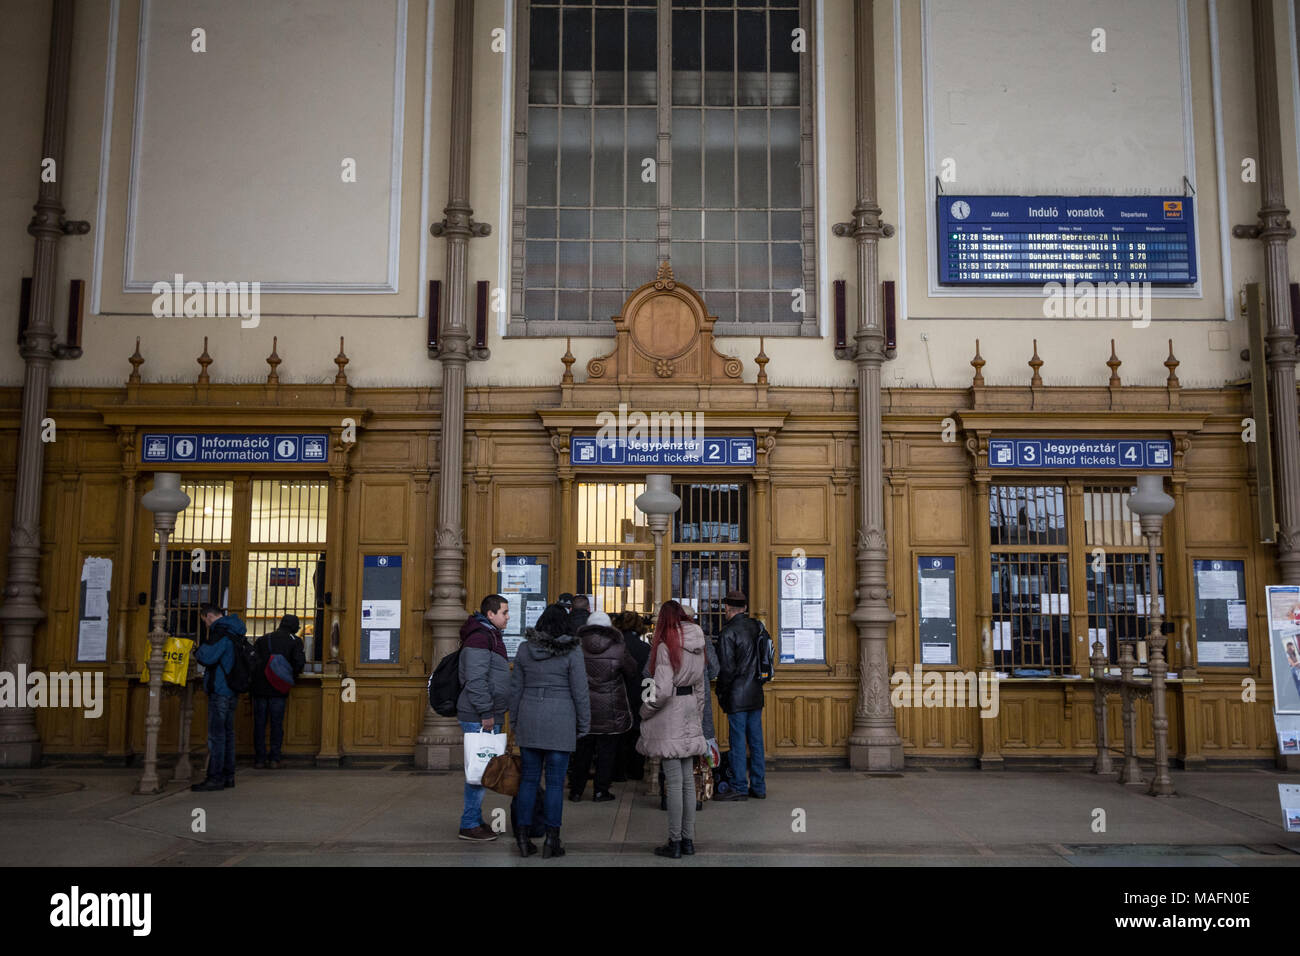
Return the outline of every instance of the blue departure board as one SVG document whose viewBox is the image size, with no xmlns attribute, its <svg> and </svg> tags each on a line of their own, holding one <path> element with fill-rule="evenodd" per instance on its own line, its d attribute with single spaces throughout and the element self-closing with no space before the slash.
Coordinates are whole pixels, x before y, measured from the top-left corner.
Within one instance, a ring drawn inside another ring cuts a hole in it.
<svg viewBox="0 0 1300 956">
<path fill-rule="evenodd" d="M 1160 285 L 1190 285 L 1197 281 L 1192 198 L 1184 197 L 940 196 L 937 200 L 939 243 L 939 283 L 953 285 L 1037 285 L 1053 282 L 1121 282 Z"/>
</svg>

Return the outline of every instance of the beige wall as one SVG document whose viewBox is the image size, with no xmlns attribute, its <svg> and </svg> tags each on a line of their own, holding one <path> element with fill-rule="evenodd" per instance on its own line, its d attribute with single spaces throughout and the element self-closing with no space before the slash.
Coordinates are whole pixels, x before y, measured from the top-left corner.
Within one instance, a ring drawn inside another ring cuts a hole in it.
<svg viewBox="0 0 1300 956">
<path fill-rule="evenodd" d="M 425 355 L 419 246 L 426 240 L 426 278 L 442 277 L 446 243 L 426 235 L 446 203 L 452 16 L 451 0 L 434 0 L 433 58 L 426 60 L 426 1 L 408 2 L 399 285 L 397 295 L 263 295 L 261 325 L 244 330 L 237 319 L 153 318 L 151 295 L 121 292 L 140 0 L 121 0 L 115 39 L 112 125 L 103 216 L 98 208 L 111 4 L 78 2 L 67 154 L 62 175 L 68 216 L 92 220 L 92 234 L 62 242 L 55 326 L 62 328 L 67 279 L 92 277 L 97 236 L 103 232 L 102 315 L 87 316 L 82 360 L 56 364 L 55 384 L 117 384 L 130 372 L 125 359 L 141 335 L 145 380 L 190 380 L 199 370 L 194 361 L 208 335 L 214 380 L 262 379 L 273 335 L 277 335 L 283 381 L 332 379 L 338 335 L 346 335 L 350 379 L 357 385 L 437 385 L 440 366 Z M 1154 299 L 1155 324 L 1143 330 L 1122 321 L 1054 322 L 1041 318 L 1041 299 L 1009 296 L 930 296 L 926 276 L 927 215 L 923 94 L 921 1 L 898 0 L 902 89 L 895 90 L 895 2 L 875 3 L 879 199 L 885 220 L 901 227 L 899 235 L 881 242 L 881 278 L 901 280 L 900 248 L 906 251 L 907 317 L 899 325 L 899 357 L 885 368 L 886 385 L 960 386 L 968 384 L 975 337 L 980 337 L 989 383 L 1027 381 L 1031 338 L 1036 337 L 1048 384 L 1104 383 L 1110 338 L 1115 337 L 1125 383 L 1162 383 L 1167 339 L 1172 338 L 1185 385 L 1217 386 L 1246 372 L 1237 354 L 1245 343 L 1243 322 L 1225 323 L 1220 225 L 1253 222 L 1259 203 L 1258 185 L 1240 182 L 1240 158 L 1257 155 L 1248 4 L 1217 3 L 1227 209 L 1219 212 L 1208 0 L 1186 0 L 1192 90 L 1202 296 Z M 0 234 L 0 310 L 12 330 L 20 276 L 31 272 L 32 242 L 16 227 L 30 219 L 40 141 L 49 15 L 45 3 L 11 2 L 0 79 L 19 94 L 0 105 L 0 163 L 14 188 L 0 198 L 0 212 L 12 226 Z M 847 219 L 854 204 L 852 6 L 848 0 L 824 0 L 820 14 L 824 89 L 819 100 L 826 206 L 818 211 L 823 280 L 848 279 L 850 313 L 856 296 L 852 240 L 828 237 L 830 224 Z M 492 28 L 507 26 L 507 0 L 476 2 L 471 197 L 476 220 L 492 224 L 493 236 L 471 241 L 468 277 L 502 283 L 500 240 L 510 221 L 503 214 L 503 152 L 508 134 L 509 55 L 491 51 Z M 490 324 L 492 362 L 470 364 L 470 384 L 554 383 L 562 372 L 563 340 L 499 340 L 495 315 Z M 853 382 L 853 366 L 833 359 L 829 339 L 767 341 L 768 373 L 773 384 L 844 385 Z M 1288 3 L 1276 0 L 1283 152 L 1288 202 L 1295 207 L 1299 194 Z M 322 64 L 311 108 L 323 111 L 357 109 L 366 89 L 380 89 L 379 71 L 347 86 L 348 62 Z M 1232 289 L 1263 278 L 1258 243 L 1231 239 Z M 726 337 L 718 348 L 745 360 L 745 379 L 753 381 L 757 338 Z M 237 25 L 243 6 L 205 8 L 210 47 L 219 41 L 224 17 Z M 608 350 L 610 339 L 580 339 L 572 343 L 580 379 L 587 359 Z M 0 384 L 19 384 L 23 365 L 14 348 L 0 350 Z M 226 221 L 210 247 L 239 246 L 244 223 Z M 195 77 L 192 90 L 171 90 L 174 102 L 199 101 L 214 79 Z M 988 6 L 993 18 L 1011 15 L 1022 0 L 971 0 Z M 224 60 L 236 74 L 253 68 L 251 48 Z M 285 199 L 273 178 L 248 186 L 268 199 Z M 177 136 L 230 136 L 186 121 Z M 898 146 L 901 139 L 907 203 L 900 203 Z M 1179 0 L 1155 0 L 1176 19 Z M 822 324 L 830 328 L 830 302 L 822 299 Z M 1168 69 L 1167 55 L 1152 60 L 1151 70 Z M 1292 242 L 1292 268 L 1300 267 L 1300 252 Z M 1124 56 L 1113 32 L 1111 56 Z M 286 157 L 270 157 L 284 176 Z M 427 78 L 431 121 L 425 129 Z M 895 93 L 902 102 L 901 137 Z M 166 233 L 145 238 L 158 245 Z"/>
</svg>

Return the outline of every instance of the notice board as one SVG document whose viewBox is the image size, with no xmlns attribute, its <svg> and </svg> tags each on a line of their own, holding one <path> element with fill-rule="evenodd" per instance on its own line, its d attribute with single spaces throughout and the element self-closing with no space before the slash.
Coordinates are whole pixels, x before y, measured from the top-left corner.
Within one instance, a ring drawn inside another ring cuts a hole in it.
<svg viewBox="0 0 1300 956">
<path fill-rule="evenodd" d="M 1194 560 L 1195 603 L 1198 661 L 1199 665 L 1249 667 L 1245 565 L 1243 560 Z"/>
<path fill-rule="evenodd" d="M 956 665 L 956 579 L 955 556 L 926 556 L 917 556 L 917 589 L 916 613 L 921 665 Z"/>
<path fill-rule="evenodd" d="M 360 662 L 365 663 L 396 663 L 399 659 L 402 585 L 402 555 L 366 555 L 363 559 L 362 582 Z"/>
<path fill-rule="evenodd" d="M 777 559 L 779 594 L 777 644 L 778 658 L 780 663 L 825 663 L 825 600 L 826 590 L 824 558 L 791 558 Z"/>
<path fill-rule="evenodd" d="M 497 573 L 497 592 L 507 600 L 510 613 L 503 635 L 509 659 L 513 660 L 527 627 L 534 626 L 547 605 L 549 560 L 546 556 L 524 555 L 513 555 L 500 558 Z"/>
</svg>

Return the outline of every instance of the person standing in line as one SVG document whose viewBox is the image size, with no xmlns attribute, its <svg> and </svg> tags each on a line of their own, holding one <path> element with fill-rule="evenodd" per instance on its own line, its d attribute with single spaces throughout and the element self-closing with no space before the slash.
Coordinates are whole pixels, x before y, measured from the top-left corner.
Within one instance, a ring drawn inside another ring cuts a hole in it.
<svg viewBox="0 0 1300 956">
<path fill-rule="evenodd" d="M 612 780 L 619 783 L 628 780 L 641 780 L 644 775 L 644 757 L 636 751 L 636 743 L 639 737 L 641 678 L 648 665 L 650 647 L 640 636 L 648 627 L 642 615 L 634 611 L 626 611 L 615 618 L 614 624 L 622 633 L 626 650 L 635 662 L 635 673 L 625 678 L 625 685 L 632 718 L 632 727 L 620 738 Z"/>
<path fill-rule="evenodd" d="M 226 678 L 235 665 L 235 641 L 245 641 L 246 628 L 236 614 L 225 614 L 221 608 L 211 604 L 203 604 L 200 609 L 200 616 L 207 628 L 206 640 L 195 651 L 196 660 L 205 667 L 204 687 L 207 695 L 208 717 L 208 766 L 206 779 L 191 786 L 192 791 L 215 791 L 234 787 L 235 765 L 235 714 L 239 694 L 230 688 Z"/>
<path fill-rule="evenodd" d="M 493 593 L 482 600 L 479 612 L 469 616 L 460 629 L 461 648 L 458 666 L 462 689 L 457 701 L 457 716 L 464 733 L 501 733 L 508 699 L 510 675 L 508 657 L 502 634 L 510 615 L 506 598 Z M 489 842 L 496 839 L 496 835 L 481 818 L 481 811 L 485 788 L 465 781 L 464 804 L 458 835 L 460 839 L 475 842 Z"/>
<path fill-rule="evenodd" d="M 290 666 L 295 681 L 305 667 L 305 654 L 302 642 L 296 635 L 301 623 L 296 615 L 285 614 L 276 629 L 256 639 L 255 646 L 259 667 L 253 672 L 251 689 L 254 709 L 254 729 L 255 769 L 266 767 L 280 769 L 281 763 L 284 721 L 288 694 L 294 684 L 285 682 L 272 671 L 275 681 L 265 673 L 272 656 L 281 656 Z M 270 725 L 269 760 L 266 741 L 268 717 Z"/>
<path fill-rule="evenodd" d="M 719 800 L 742 801 L 750 797 L 765 799 L 765 760 L 762 730 L 763 686 L 758 677 L 760 624 L 746 614 L 747 598 L 741 591 L 734 589 L 728 592 L 724 601 L 727 620 L 719 636 L 719 655 L 718 696 L 723 710 L 728 716 L 729 740 L 729 764 L 735 789 L 718 796 Z"/>
<path fill-rule="evenodd" d="M 509 684 L 508 701 L 512 725 L 521 754 L 522 771 L 517 801 L 518 825 L 515 838 L 522 858 L 537 853 L 530 839 L 539 782 L 544 771 L 546 779 L 544 806 L 546 834 L 542 858 L 565 855 L 561 834 L 565 772 L 579 736 L 591 732 L 591 709 L 586 669 L 578 637 L 567 634 L 556 636 L 528 627 L 524 642 L 519 646 Z"/>
<path fill-rule="evenodd" d="M 654 682 L 653 695 L 641 707 L 642 725 L 638 751 L 647 756 L 659 756 L 664 770 L 669 832 L 667 844 L 653 849 L 656 855 L 675 859 L 694 854 L 696 796 L 694 778 L 694 758 L 708 753 L 702 727 L 703 710 L 707 706 L 705 644 L 702 630 L 686 618 L 679 602 L 669 600 L 662 605 L 659 612 L 650 659 L 650 671 Z"/>
<path fill-rule="evenodd" d="M 576 636 L 580 629 L 585 626 L 590 615 L 590 607 L 588 597 L 580 594 L 573 597 L 572 604 L 572 609 L 569 614 L 565 629 L 565 633 Z"/>
<path fill-rule="evenodd" d="M 621 632 L 614 628 L 608 615 L 598 612 L 589 616 L 587 624 L 578 633 L 582 648 L 590 695 L 591 713 L 591 732 L 579 739 L 570 771 L 570 800 L 580 802 L 594 755 L 596 762 L 593 802 L 604 802 L 616 799 L 610 790 L 617 747 L 622 735 L 631 727 L 632 718 L 625 680 L 639 674 L 635 661 L 628 653 Z"/>
</svg>

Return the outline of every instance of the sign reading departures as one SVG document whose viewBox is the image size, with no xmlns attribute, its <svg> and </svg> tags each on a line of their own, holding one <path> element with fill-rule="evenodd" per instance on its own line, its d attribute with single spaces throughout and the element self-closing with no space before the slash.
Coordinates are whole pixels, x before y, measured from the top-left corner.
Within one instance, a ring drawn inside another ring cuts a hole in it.
<svg viewBox="0 0 1300 956">
<path fill-rule="evenodd" d="M 1179 196 L 1153 197 L 971 196 L 940 195 L 937 199 L 939 246 L 939 283 L 958 285 L 1038 285 L 1051 282 L 1111 282 L 1189 285 L 1197 281 L 1192 198 Z"/>
</svg>

